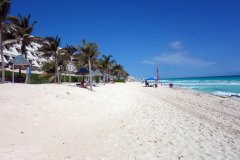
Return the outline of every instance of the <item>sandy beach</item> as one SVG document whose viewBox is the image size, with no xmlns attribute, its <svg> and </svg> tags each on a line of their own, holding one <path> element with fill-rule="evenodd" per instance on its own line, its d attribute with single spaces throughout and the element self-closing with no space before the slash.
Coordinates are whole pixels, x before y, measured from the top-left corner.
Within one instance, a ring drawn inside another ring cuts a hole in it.
<svg viewBox="0 0 240 160">
<path fill-rule="evenodd" d="M 233 160 L 240 159 L 240 104 L 236 101 L 207 94 L 197 93 L 185 90 L 176 90 L 159 86 L 157 89 L 144 86 L 137 82 L 129 83 L 120 83 L 103 85 L 94 89 L 94 91 L 79 88 L 72 84 L 65 83 L 60 85 L 54 84 L 31 85 L 19 84 L 8 84 L 0 85 L 0 159 L 16 159 L 20 160 L 37 159 L 46 160 L 50 159 L 95 160 L 123 159 L 132 160 L 136 159 L 143 160 L 167 159 L 176 160 L 182 159 L 193 160 L 231 159 Z"/>
</svg>

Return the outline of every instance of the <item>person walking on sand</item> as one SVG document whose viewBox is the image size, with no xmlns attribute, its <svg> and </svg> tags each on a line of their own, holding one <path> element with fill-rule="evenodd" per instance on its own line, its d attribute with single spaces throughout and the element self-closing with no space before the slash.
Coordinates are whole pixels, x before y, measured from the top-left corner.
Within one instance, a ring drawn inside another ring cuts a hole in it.
<svg viewBox="0 0 240 160">
<path fill-rule="evenodd" d="M 173 84 L 171 82 L 169 85 L 171 89 L 173 85 Z"/>
</svg>

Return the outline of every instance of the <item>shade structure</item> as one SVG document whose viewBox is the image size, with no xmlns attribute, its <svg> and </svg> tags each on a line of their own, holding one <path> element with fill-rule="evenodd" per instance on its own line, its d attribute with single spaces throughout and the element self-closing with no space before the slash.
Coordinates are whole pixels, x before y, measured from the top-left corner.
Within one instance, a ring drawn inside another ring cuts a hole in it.
<svg viewBox="0 0 240 160">
<path fill-rule="evenodd" d="M 19 55 L 13 59 L 10 61 L 9 61 L 7 65 L 10 66 L 8 65 L 12 65 L 12 81 L 14 84 L 14 66 L 16 70 L 16 68 L 19 68 L 19 77 L 21 72 L 21 67 L 25 67 L 27 69 L 26 67 L 29 67 L 33 65 L 26 59 L 21 55 Z"/>
<path fill-rule="evenodd" d="M 144 79 L 147 80 L 157 80 L 153 78 L 147 78 L 149 79 Z"/>
<path fill-rule="evenodd" d="M 124 77 L 120 77 L 120 79 L 126 79 Z"/>
<path fill-rule="evenodd" d="M 74 75 L 84 75 L 89 74 L 89 70 L 85 67 L 81 67 L 77 73 Z"/>
<path fill-rule="evenodd" d="M 98 76 L 102 76 L 103 74 L 98 70 L 95 71 L 95 72 Z"/>
<path fill-rule="evenodd" d="M 19 55 L 13 59 L 7 63 L 9 64 L 7 65 L 11 65 L 14 64 L 14 66 L 23 66 L 27 67 L 32 66 L 30 62 L 23 57 L 22 55 Z"/>
<path fill-rule="evenodd" d="M 83 75 L 83 77 L 82 82 L 84 82 L 84 75 L 89 74 L 89 70 L 85 67 L 81 67 L 77 73 L 74 75 Z"/>
<path fill-rule="evenodd" d="M 111 76 L 108 74 L 104 74 L 104 76 Z"/>
<path fill-rule="evenodd" d="M 97 76 L 97 75 L 92 69 L 91 71 L 91 75 L 93 76 Z M 90 74 L 86 74 L 86 76 L 90 76 Z"/>
</svg>

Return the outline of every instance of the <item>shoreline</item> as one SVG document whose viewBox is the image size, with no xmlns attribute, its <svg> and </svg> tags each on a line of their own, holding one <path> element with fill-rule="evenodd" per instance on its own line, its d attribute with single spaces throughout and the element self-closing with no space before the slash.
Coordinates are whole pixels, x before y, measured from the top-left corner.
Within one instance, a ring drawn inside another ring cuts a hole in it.
<svg viewBox="0 0 240 160">
<path fill-rule="evenodd" d="M 119 83 L 102 85 L 94 88 L 94 92 L 81 88 L 75 87 L 75 84 L 43 84 L 37 85 L 13 84 L 1 85 L 0 92 L 1 109 L 0 116 L 0 124 L 1 128 L 0 137 L 0 159 L 95 159 L 180 159 L 227 159 L 239 159 L 240 143 L 240 104 L 233 100 L 219 97 L 207 94 L 197 93 L 186 90 L 177 90 L 159 86 L 156 90 L 154 87 L 143 87 L 143 84 L 131 82 Z"/>
<path fill-rule="evenodd" d="M 207 94 L 223 98 L 227 98 L 231 99 L 240 103 L 240 99 L 240 96 L 238 96 L 237 97 L 239 97 L 239 98 L 234 98 L 236 97 L 236 96 L 225 96 L 217 95 L 209 93 L 197 91 L 198 90 L 193 90 L 187 87 L 179 86 L 173 86 L 172 89 L 177 90 L 186 90 L 197 93 Z M 168 86 L 164 85 L 164 87 L 169 88 Z"/>
</svg>

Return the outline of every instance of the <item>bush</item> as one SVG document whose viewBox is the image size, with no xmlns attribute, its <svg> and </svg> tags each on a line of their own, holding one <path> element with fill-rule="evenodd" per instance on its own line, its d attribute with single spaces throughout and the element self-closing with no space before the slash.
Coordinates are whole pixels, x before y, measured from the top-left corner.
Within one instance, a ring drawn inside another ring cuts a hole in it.
<svg viewBox="0 0 240 160">
<path fill-rule="evenodd" d="M 30 83 L 33 84 L 39 84 L 48 83 L 52 83 L 55 81 L 53 80 L 50 82 L 47 80 L 52 76 L 49 76 L 38 78 L 41 74 L 38 74 L 32 73 L 30 77 Z M 11 81 L 12 79 L 12 72 L 10 71 L 6 71 L 5 69 L 5 76 L 6 78 L 10 78 Z M 71 81 L 72 82 L 78 82 L 78 76 L 71 76 Z M 26 75 L 25 73 L 21 73 L 21 77 L 22 77 L 21 83 L 24 83 L 25 81 Z M 14 76 L 17 80 L 17 78 L 19 74 L 18 72 L 14 72 Z M 98 80 L 98 76 L 96 77 L 97 76 L 93 77 L 93 80 L 97 81 Z M 69 76 L 66 76 L 66 82 L 69 82 L 69 78 L 70 78 Z M 79 76 L 79 82 L 83 81 L 82 80 L 82 76 Z M 64 74 L 62 74 L 62 82 L 64 82 Z M 0 69 L 0 77 L 2 76 L 2 72 Z M 15 82 L 17 82 L 16 79 Z"/>
<path fill-rule="evenodd" d="M 125 80 L 123 79 L 119 80 L 112 80 L 115 82 L 121 82 L 125 83 Z"/>
<path fill-rule="evenodd" d="M 52 83 L 48 80 L 42 79 L 30 79 L 30 84 L 41 84 Z"/>
</svg>

